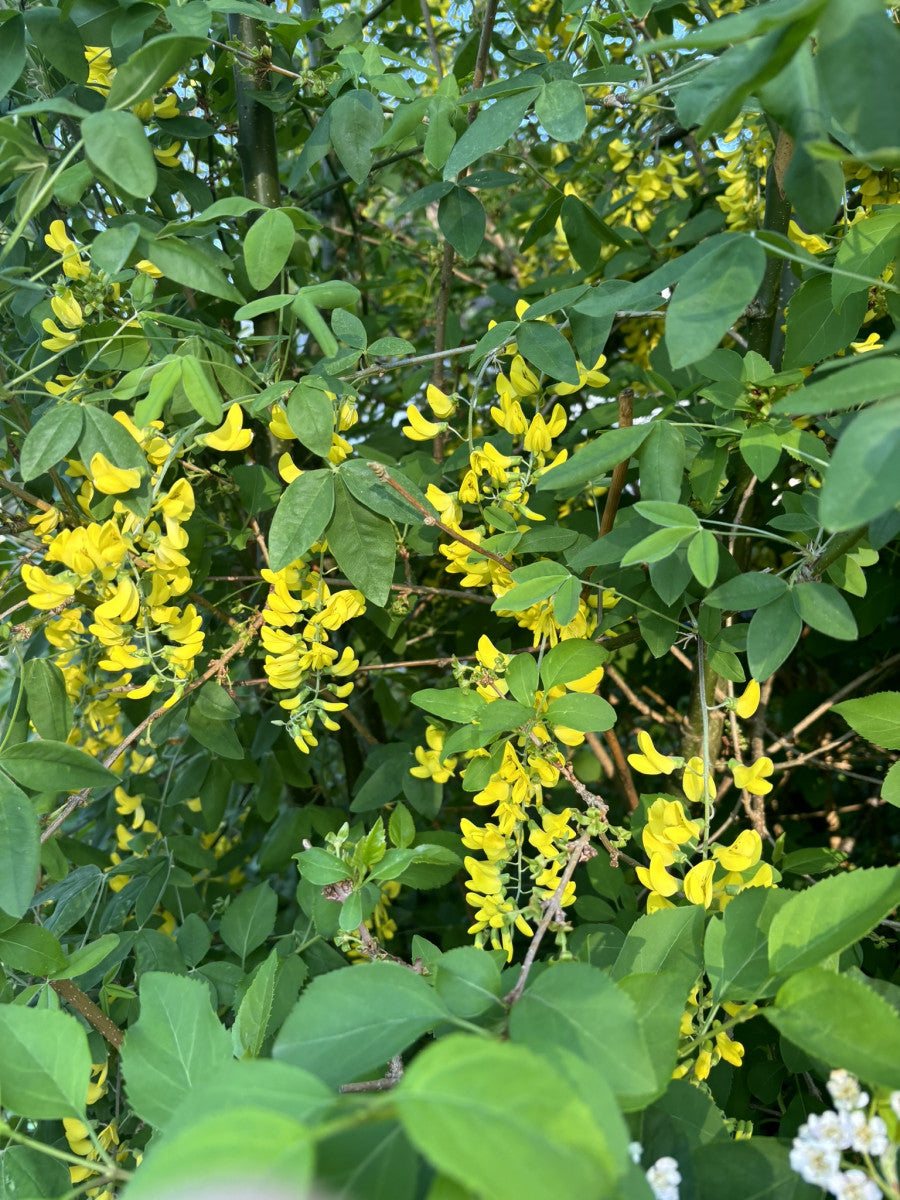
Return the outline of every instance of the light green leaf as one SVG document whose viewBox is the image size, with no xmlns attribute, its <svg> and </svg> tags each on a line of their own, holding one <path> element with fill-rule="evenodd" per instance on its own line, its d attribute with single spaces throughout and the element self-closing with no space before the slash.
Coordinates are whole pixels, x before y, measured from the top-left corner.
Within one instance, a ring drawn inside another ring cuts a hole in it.
<svg viewBox="0 0 900 1200">
<path fill-rule="evenodd" d="M 705 603 L 711 607 L 724 610 L 740 611 L 757 609 L 784 595 L 788 589 L 788 585 L 781 577 L 761 572 L 749 572 L 732 579 L 721 585 L 707 596 Z"/>
<path fill-rule="evenodd" d="M 122 1063 L 129 1102 L 140 1118 L 159 1129 L 165 1125 L 176 1106 L 195 1084 L 203 1081 L 211 1071 L 231 1059 L 231 1039 L 213 1011 L 206 986 L 199 981 L 160 972 L 147 972 L 140 979 L 140 1016 L 136 1024 L 129 1026 L 122 1050 Z"/>
<path fill-rule="evenodd" d="M 846 1069 L 868 1084 L 893 1089 L 900 1089 L 900 1015 L 874 991 L 858 980 L 818 967 L 813 967 L 793 976 L 779 989 L 774 1006 L 763 1009 L 763 1015 L 780 1033 L 805 1051 L 834 1068 Z"/>
<path fill-rule="evenodd" d="M 767 994 L 766 984 L 772 977 L 768 962 L 769 929 L 776 914 L 791 898 L 791 893 L 775 888 L 747 888 L 727 904 L 722 916 L 712 919 L 707 927 L 704 944 L 705 969 L 711 985 L 713 998 L 717 1001 L 754 1001 Z"/>
<path fill-rule="evenodd" d="M 612 728 L 616 719 L 615 711 L 609 703 L 600 696 L 575 692 L 552 700 L 547 709 L 547 720 L 553 725 L 560 725 L 586 733 L 603 732 Z"/>
<path fill-rule="evenodd" d="M 58 940 L 48 929 L 24 921 L 0 933 L 0 960 L 13 970 L 38 977 L 47 977 L 53 975 L 65 965 L 65 956 Z"/>
<path fill-rule="evenodd" d="M 641 562 L 654 563 L 667 558 L 672 554 L 689 538 L 696 533 L 696 525 L 691 526 L 671 527 L 656 530 L 629 549 L 621 559 L 621 566 L 624 568 Z"/>
<path fill-rule="evenodd" d="M 5 1004 L 0 1007 L 0 1043 L 4 1047 L 0 1059 L 0 1094 L 4 1108 L 36 1121 L 83 1116 L 91 1068 L 91 1056 L 85 1031 L 72 1015 L 58 1011 Z"/>
<path fill-rule="evenodd" d="M 501 971 L 492 952 L 472 946 L 460 946 L 447 951 L 440 959 L 435 972 L 435 991 L 451 1013 L 459 1017 L 470 1020 L 491 1009 L 498 1015 L 501 1011 L 500 998 L 502 992 Z"/>
<path fill-rule="evenodd" d="M 87 156 L 94 166 L 108 178 L 114 186 L 135 197 L 148 198 L 154 190 L 157 182 L 157 164 L 140 120 L 132 112 L 107 110 L 89 114 L 82 122 L 81 130 Z"/>
<path fill-rule="evenodd" d="M 544 656 L 541 664 L 540 677 L 545 690 L 564 684 L 579 680 L 606 662 L 609 653 L 596 643 L 580 639 L 567 639 L 549 650 Z"/>
<path fill-rule="evenodd" d="M 586 127 L 586 117 L 584 96 L 579 85 L 571 80 L 556 79 L 549 82 L 542 87 L 535 101 L 535 113 L 548 135 L 559 142 L 574 142 L 579 140 Z"/>
<path fill-rule="evenodd" d="M 578 449 L 567 461 L 543 475 L 536 485 L 536 491 L 558 491 L 573 492 L 578 490 L 589 481 L 598 479 L 617 465 L 631 457 L 640 447 L 650 432 L 652 425 L 644 424 L 609 431 Z"/>
<path fill-rule="evenodd" d="M 325 531 L 329 548 L 341 570 L 370 602 L 376 605 L 384 605 L 387 601 L 393 576 L 396 553 L 396 539 L 392 523 L 361 504 L 353 498 L 342 479 L 338 476 L 335 483 L 333 516 Z"/>
<path fill-rule="evenodd" d="M 261 214 L 250 227 L 244 240 L 244 258 L 248 278 L 252 287 L 257 291 L 262 291 L 272 283 L 284 268 L 293 247 L 295 233 L 293 224 L 287 213 L 279 209 L 268 209 Z"/>
<path fill-rule="evenodd" d="M 900 398 L 900 358 L 868 354 L 851 360 L 848 365 L 821 375 L 814 373 L 808 383 L 794 390 L 773 405 L 772 411 L 796 415 L 815 415 L 848 410 L 880 400 Z"/>
<path fill-rule="evenodd" d="M 900 215 L 889 210 L 868 214 L 855 220 L 846 230 L 839 244 L 835 262 L 835 271 L 831 276 L 831 295 L 834 308 L 839 311 L 848 295 L 869 290 L 866 277 L 877 279 L 892 262 L 900 245 Z"/>
<path fill-rule="evenodd" d="M 374 158 L 374 148 L 382 136 L 384 121 L 381 106 L 371 91 L 355 90 L 344 93 L 335 100 L 329 110 L 331 140 L 337 157 L 353 181 L 359 184 L 364 182 L 371 168 Z"/>
<path fill-rule="evenodd" d="M 81 405 L 66 403 L 46 413 L 35 423 L 26 436 L 21 448 L 19 467 L 23 481 L 28 482 L 56 465 L 70 451 L 81 435 L 84 417 Z"/>
<path fill-rule="evenodd" d="M 900 500 L 900 472 L 896 469 L 900 450 L 900 399 L 892 399 L 872 406 L 859 413 L 842 433 L 835 449 L 820 495 L 820 517 L 826 529 L 839 531 L 848 530 L 871 521 L 892 509 Z"/>
<path fill-rule="evenodd" d="M 0 15 L 0 66 L 0 97 L 5 97 L 17 80 L 26 64 L 25 23 L 21 13 L 6 11 Z"/>
<path fill-rule="evenodd" d="M 714 534 L 710 530 L 702 529 L 689 541 L 687 548 L 687 561 L 696 580 L 703 587 L 711 587 L 715 580 L 718 573 L 719 559 L 718 543 Z"/>
<path fill-rule="evenodd" d="M 269 547 L 272 570 L 280 570 L 305 554 L 312 544 L 319 540 L 330 520 L 334 509 L 334 477 L 332 471 L 323 469 L 305 472 L 289 484 L 276 509 L 269 534 Z"/>
<path fill-rule="evenodd" d="M 752 677 L 761 682 L 765 680 L 784 663 L 796 645 L 802 631 L 803 622 L 796 609 L 792 595 L 788 592 L 756 610 L 750 622 L 747 645 L 748 665 Z"/>
<path fill-rule="evenodd" d="M 26 796 L 4 773 L 0 771 L 0 909 L 11 917 L 22 918 L 31 903 L 37 882 L 40 863 L 40 830 L 36 811 Z"/>
<path fill-rule="evenodd" d="M 847 347 L 857 334 L 866 309 L 867 293 L 863 292 L 847 297 L 840 313 L 835 312 L 831 297 L 831 276 L 825 272 L 806 280 L 792 296 L 786 312 L 786 335 L 783 368 L 788 369 L 816 363 Z"/>
<path fill-rule="evenodd" d="M 824 879 L 802 892 L 794 894 L 773 919 L 769 937 L 769 961 L 772 974 L 781 976 L 800 971 L 855 943 L 872 929 L 900 903 L 900 867 L 882 867 L 871 869 L 858 869 Z"/>
<path fill-rule="evenodd" d="M 289 425 L 301 444 L 319 457 L 326 457 L 331 449 L 335 420 L 333 403 L 324 390 L 301 380 L 292 390 L 286 406 L 286 414 Z"/>
<path fill-rule="evenodd" d="M 763 424 L 749 426 L 741 436 L 739 444 L 740 453 L 749 468 L 760 481 L 765 481 L 772 474 L 779 462 L 782 450 L 780 438 L 771 428 Z"/>
<path fill-rule="evenodd" d="M 682 276 L 670 301 L 666 320 L 665 339 L 673 367 L 678 368 L 697 362 L 713 351 L 756 294 L 764 273 L 766 260 L 763 248 L 748 235 L 722 234 L 715 237 L 716 245 Z"/>
<path fill-rule="evenodd" d="M 0 768 L 23 786 L 36 791 L 72 791 L 82 788 L 104 787 L 119 782 L 118 777 L 87 753 L 60 741 L 38 740 L 10 746 L 0 754 Z"/>
<path fill-rule="evenodd" d="M 795 607 L 801 618 L 812 628 L 833 638 L 844 640 L 855 640 L 858 636 L 857 624 L 849 605 L 846 600 L 836 588 L 820 582 L 808 582 L 795 585 L 791 592 Z"/>
<path fill-rule="evenodd" d="M 218 298 L 240 304 L 242 297 L 228 280 L 213 254 L 199 240 L 171 236 L 152 239 L 141 239 L 144 253 L 163 273 L 165 277 L 175 283 Z"/>
<path fill-rule="evenodd" d="M 181 383 L 185 394 L 192 407 L 209 425 L 218 426 L 223 420 L 223 406 L 221 394 L 215 383 L 210 366 L 191 355 L 186 355 L 180 359 L 181 373 Z"/>
<path fill-rule="evenodd" d="M 260 1053 L 267 1031 L 272 1012 L 279 961 L 277 951 L 273 949 L 267 958 L 259 967 L 239 1006 L 231 1032 L 234 1051 L 236 1058 L 256 1058 Z"/>
<path fill-rule="evenodd" d="M 242 964 L 250 953 L 264 942 L 273 931 L 277 909 L 277 896 L 268 883 L 264 882 L 254 887 L 246 889 L 233 899 L 223 915 L 220 927 L 222 940 L 240 957 Z"/>
<path fill-rule="evenodd" d="M 841 715 L 854 730 L 869 741 L 886 749 L 900 749 L 900 691 L 886 691 L 857 699 L 847 700 L 834 706 L 833 711 Z"/>
<path fill-rule="evenodd" d="M 406 968 L 386 961 L 326 973 L 313 979 L 287 1019 L 274 1045 L 273 1056 L 276 1060 L 305 1068 L 331 1085 L 346 1083 L 385 1064 L 395 1055 L 403 1051 L 445 1015 L 445 1011 L 424 979 Z"/>
<path fill-rule="evenodd" d="M 428 688 L 413 693 L 410 698 L 412 703 L 426 712 L 445 720 L 467 723 L 477 718 L 486 707 L 488 702 L 475 690 L 466 690 L 459 688 L 442 689 Z"/>
<path fill-rule="evenodd" d="M 612 1163 L 605 1134 L 605 1111 L 595 1111 L 574 1094 L 569 1082 L 546 1061 L 523 1046 L 460 1035 L 444 1038 L 417 1056 L 392 1096 L 404 1131 L 429 1164 L 480 1196 L 490 1196 L 492 1200 L 513 1200 L 558 1194 L 560 1180 L 565 1180 L 565 1200 L 595 1200 L 598 1195 L 611 1194 L 613 1176 L 625 1165 Z"/>
<path fill-rule="evenodd" d="M 655 421 L 650 427 L 649 434 L 643 442 L 638 453 L 640 473 L 641 494 L 645 501 L 675 505 L 679 499 L 683 478 L 685 451 L 684 435 L 678 425 L 669 421 Z M 687 523 L 696 527 L 697 519 L 693 516 Z"/>
<path fill-rule="evenodd" d="M 654 524 L 664 527 L 691 527 L 699 529 L 700 523 L 696 513 L 686 505 L 661 501 L 645 501 L 641 500 L 634 505 L 635 510 L 647 520 Z"/>
</svg>

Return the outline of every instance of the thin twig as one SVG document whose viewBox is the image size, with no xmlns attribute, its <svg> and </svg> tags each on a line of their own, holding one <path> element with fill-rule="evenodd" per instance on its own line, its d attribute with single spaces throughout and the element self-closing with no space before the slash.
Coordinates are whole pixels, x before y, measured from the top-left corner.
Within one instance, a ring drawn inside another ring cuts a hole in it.
<svg viewBox="0 0 900 1200">
<path fill-rule="evenodd" d="M 629 807 L 632 812 L 639 807 L 640 799 L 628 764 L 617 737 L 612 730 L 606 730 L 602 735 L 612 755 L 618 777 L 626 797 Z"/>
<path fill-rule="evenodd" d="M 401 1055 L 397 1055 L 390 1062 L 387 1073 L 381 1079 L 356 1082 L 343 1085 L 339 1088 L 340 1093 L 346 1094 L 387 1091 L 395 1087 L 403 1075 L 403 1064 Z"/>
<path fill-rule="evenodd" d="M 630 460 L 626 459 L 615 467 L 607 494 L 597 538 L 607 535 L 612 529 L 627 475 Z M 633 425 L 633 407 L 634 393 L 632 388 L 626 387 L 618 396 L 619 417 L 619 428 L 627 428 Z"/>
<path fill-rule="evenodd" d="M 107 1016 L 78 986 L 68 979 L 49 981 L 51 987 L 64 1002 L 74 1009 L 82 1016 L 103 1036 L 110 1045 L 118 1049 L 123 1044 L 124 1034 L 121 1028 Z"/>
</svg>

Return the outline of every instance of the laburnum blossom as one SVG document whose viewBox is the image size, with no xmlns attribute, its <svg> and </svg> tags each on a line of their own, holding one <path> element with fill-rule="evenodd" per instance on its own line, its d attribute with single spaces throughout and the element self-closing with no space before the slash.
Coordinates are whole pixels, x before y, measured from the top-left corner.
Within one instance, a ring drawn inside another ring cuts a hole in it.
<svg viewBox="0 0 900 1200">
<path fill-rule="evenodd" d="M 641 753 L 628 755 L 628 761 L 632 768 L 640 773 L 649 775 L 658 774 L 670 775 L 678 763 L 674 758 L 662 754 L 656 749 L 650 736 L 647 732 L 642 730 L 637 733 L 637 740 Z"/>
<path fill-rule="evenodd" d="M 744 830 L 730 846 L 713 845 L 712 853 L 716 861 L 728 872 L 742 872 L 748 870 L 759 862 L 762 850 L 762 840 L 757 830 Z"/>
<path fill-rule="evenodd" d="M 122 468 L 109 461 L 100 451 L 92 456 L 89 467 L 92 482 L 98 491 L 110 495 L 118 495 L 133 490 L 139 486 L 141 477 L 140 471 L 133 468 Z"/>
<path fill-rule="evenodd" d="M 442 762 L 441 753 L 445 739 L 444 731 L 429 724 L 425 735 L 428 749 L 416 745 L 414 752 L 418 766 L 410 768 L 410 774 L 423 779 L 431 779 L 438 783 L 444 783 L 452 777 L 457 763 L 456 758 L 451 757 Z"/>
<path fill-rule="evenodd" d="M 433 384 L 429 384 L 426 390 L 426 397 L 428 404 L 439 420 L 446 421 L 452 416 L 456 408 L 456 402 Z"/>
<path fill-rule="evenodd" d="M 699 803 L 703 798 L 705 775 L 707 795 L 709 799 L 715 799 L 715 787 L 711 778 L 705 771 L 703 760 L 698 756 L 694 756 L 687 761 L 682 781 L 682 789 L 690 803 Z"/>
<path fill-rule="evenodd" d="M 90 274 L 90 267 L 81 257 L 78 247 L 74 241 L 69 237 L 64 224 L 61 220 L 56 220 L 51 223 L 49 234 L 45 236 L 44 241 L 47 246 L 61 255 L 63 272 L 67 277 L 78 280 L 88 278 Z"/>
<path fill-rule="evenodd" d="M 700 824 L 687 818 L 681 802 L 660 797 L 650 806 L 642 833 L 642 840 L 645 851 L 649 854 L 662 854 L 666 860 L 666 865 L 671 865 L 677 853 L 686 842 L 700 838 Z"/>
<path fill-rule="evenodd" d="M 741 696 L 735 700 L 734 709 L 738 717 L 745 719 L 753 716 L 758 707 L 760 698 L 760 685 L 756 680 L 751 679 Z"/>
<path fill-rule="evenodd" d="M 199 440 L 212 449 L 225 452 L 230 451 L 239 451 L 247 448 L 253 440 L 252 432 L 243 428 L 243 410 L 239 404 L 234 404 L 229 409 L 221 426 L 211 433 L 202 436 Z"/>
<path fill-rule="evenodd" d="M 753 795 L 762 796 L 772 791 L 772 786 L 767 777 L 773 773 L 774 765 L 769 757 L 763 756 L 751 764 L 744 766 L 737 764 L 733 764 L 733 774 L 735 785 Z"/>
<path fill-rule="evenodd" d="M 430 440 L 446 430 L 448 424 L 444 421 L 434 422 L 429 420 L 412 404 L 407 407 L 407 419 L 409 424 L 402 427 L 401 433 L 409 439 L 416 441 L 425 441 Z"/>
</svg>

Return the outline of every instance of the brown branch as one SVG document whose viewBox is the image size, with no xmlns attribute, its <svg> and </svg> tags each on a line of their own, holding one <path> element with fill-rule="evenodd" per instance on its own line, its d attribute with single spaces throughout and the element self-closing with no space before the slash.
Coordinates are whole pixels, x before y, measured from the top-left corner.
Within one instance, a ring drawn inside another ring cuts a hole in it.
<svg viewBox="0 0 900 1200">
<path fill-rule="evenodd" d="M 346 1084 L 341 1086 L 339 1090 L 341 1094 L 354 1093 L 379 1092 L 389 1090 L 398 1084 L 403 1075 L 403 1064 L 401 1055 L 392 1058 L 385 1076 L 379 1079 Z"/>
<path fill-rule="evenodd" d="M 78 986 L 68 979 L 49 981 L 51 987 L 64 1002 L 74 1009 L 105 1038 L 109 1044 L 117 1049 L 123 1045 L 124 1033 Z"/>
<path fill-rule="evenodd" d="M 612 755 L 618 777 L 626 796 L 629 807 L 632 812 L 639 808 L 640 801 L 628 763 L 617 738 L 612 730 L 606 730 L 603 734 L 604 739 Z"/>
<path fill-rule="evenodd" d="M 625 460 L 614 468 L 607 494 L 597 538 L 605 536 L 612 530 L 627 475 L 630 458 Z M 632 388 L 626 387 L 618 396 L 619 415 L 618 424 L 620 429 L 630 427 L 633 423 L 633 407 L 634 393 Z"/>
<path fill-rule="evenodd" d="M 608 779 L 612 779 L 615 774 L 615 768 L 613 763 L 602 744 L 599 737 L 595 733 L 589 732 L 585 734 L 585 741 L 599 762 L 604 773 Z"/>
</svg>

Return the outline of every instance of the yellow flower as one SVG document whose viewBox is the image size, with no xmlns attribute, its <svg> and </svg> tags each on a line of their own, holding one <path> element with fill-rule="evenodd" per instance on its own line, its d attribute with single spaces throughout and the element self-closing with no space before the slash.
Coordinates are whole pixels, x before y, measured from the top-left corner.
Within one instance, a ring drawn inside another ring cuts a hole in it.
<svg viewBox="0 0 900 1200">
<path fill-rule="evenodd" d="M 544 417 L 539 412 L 532 420 L 524 439 L 524 448 L 531 453 L 546 453 L 550 451 L 553 438 L 557 437 L 565 428 L 566 420 L 565 412 L 561 405 L 555 405 L 549 421 L 545 421 Z"/>
<path fill-rule="evenodd" d="M 450 418 L 455 410 L 456 404 L 442 391 L 434 385 L 429 384 L 426 391 L 427 402 L 439 420 L 445 421 Z"/>
<path fill-rule="evenodd" d="M 641 754 L 632 754 L 628 756 L 628 761 L 632 768 L 643 774 L 651 775 L 660 773 L 668 775 L 675 769 L 676 761 L 671 757 L 660 754 L 656 749 L 649 734 L 645 731 L 638 731 L 637 739 Z"/>
<path fill-rule="evenodd" d="M 609 382 L 609 377 L 599 369 L 606 363 L 606 355 L 601 355 L 591 370 L 586 370 L 581 362 L 577 364 L 579 379 L 579 384 L 556 383 L 551 390 L 558 395 L 567 395 L 579 390 L 586 385 L 598 388 Z"/>
<path fill-rule="evenodd" d="M 112 65 L 110 48 L 98 46 L 84 46 L 84 55 L 89 65 L 89 74 L 87 82 L 87 86 L 103 95 L 107 94 L 116 70 Z"/>
<path fill-rule="evenodd" d="M 136 270 L 154 279 L 158 279 L 163 277 L 163 272 L 154 264 L 150 260 L 142 259 L 135 266 Z"/>
<path fill-rule="evenodd" d="M 517 397 L 527 397 L 539 392 L 539 378 L 526 364 L 522 356 L 517 354 L 510 365 L 509 380 Z"/>
<path fill-rule="evenodd" d="M 21 566 L 21 576 L 30 594 L 29 601 L 32 607 L 41 610 L 53 609 L 74 595 L 75 587 L 71 581 L 61 576 L 51 576 L 38 567 L 26 563 Z"/>
<path fill-rule="evenodd" d="M 678 881 L 667 873 L 664 854 L 651 854 L 649 870 L 641 866 L 636 867 L 636 873 L 642 885 L 658 895 L 664 897 L 672 896 L 679 890 Z"/>
<path fill-rule="evenodd" d="M 470 892 L 479 893 L 481 897 L 499 895 L 503 889 L 500 879 L 500 867 L 498 863 L 482 862 L 470 856 L 465 856 L 464 864 L 470 876 L 467 887 Z"/>
<path fill-rule="evenodd" d="M 751 679 L 741 696 L 735 700 L 734 709 L 738 717 L 745 719 L 753 716 L 758 707 L 760 696 L 760 685 L 756 680 Z"/>
<path fill-rule="evenodd" d="M 128 469 L 119 467 L 112 463 L 101 453 L 97 452 L 93 456 L 90 463 L 91 480 L 98 491 L 110 495 L 117 495 L 133 490 L 139 486 L 141 477 L 140 472 L 135 468 Z"/>
<path fill-rule="evenodd" d="M 703 797 L 704 764 L 700 757 L 694 756 L 686 764 L 682 782 L 682 788 L 688 800 L 692 803 L 698 803 Z M 711 777 L 707 776 L 706 781 L 708 798 L 715 799 L 715 789 Z"/>
<path fill-rule="evenodd" d="M 81 260 L 77 245 L 67 234 L 64 223 L 60 220 L 56 220 L 51 223 L 50 232 L 44 239 L 46 245 L 61 255 L 63 272 L 68 278 L 81 279 L 87 278 L 90 274 L 90 267 Z"/>
<path fill-rule="evenodd" d="M 762 844 L 760 834 L 754 830 L 744 830 L 730 846 L 726 847 L 717 845 L 713 846 L 712 853 L 719 864 L 728 872 L 742 872 L 748 870 L 759 862 L 762 850 Z"/>
<path fill-rule="evenodd" d="M 252 441 L 253 435 L 251 431 L 243 429 L 243 413 L 240 404 L 234 404 L 229 409 L 222 425 L 216 430 L 209 434 L 205 435 L 199 439 L 212 449 L 220 451 L 239 451 L 248 447 Z"/>
<path fill-rule="evenodd" d="M 83 315 L 81 306 L 74 297 L 71 289 L 65 289 L 62 293 L 51 298 L 51 307 L 58 320 L 69 330 L 78 329 L 83 323 Z"/>
<path fill-rule="evenodd" d="M 713 890 L 712 881 L 716 865 L 715 861 L 710 859 L 694 866 L 685 877 L 683 887 L 685 896 L 690 903 L 709 908 L 713 897 Z"/>
<path fill-rule="evenodd" d="M 418 766 L 409 769 L 411 775 L 424 779 L 431 779 L 438 783 L 444 783 L 453 775 L 457 760 L 453 756 L 442 763 L 441 754 L 445 738 L 444 732 L 436 727 L 428 726 L 426 730 L 426 740 L 429 750 L 417 745 L 414 751 Z"/>
<path fill-rule="evenodd" d="M 176 168 L 180 165 L 179 156 L 183 143 L 172 142 L 168 147 L 160 149 L 154 149 L 153 153 L 158 162 L 165 167 Z"/>
<path fill-rule="evenodd" d="M 855 354 L 865 353 L 870 351 L 882 349 L 883 345 L 880 335 L 873 332 L 868 335 L 864 341 L 851 342 L 851 347 Z"/>
<path fill-rule="evenodd" d="M 42 347 L 52 351 L 60 351 L 67 350 L 77 341 L 76 333 L 61 330 L 51 318 L 45 318 L 42 322 L 42 329 L 51 336 L 41 341 Z"/>
<path fill-rule="evenodd" d="M 766 777 L 772 774 L 774 766 L 770 758 L 764 756 L 747 766 L 735 765 L 733 769 L 734 782 L 737 787 L 759 796 L 765 795 L 772 790 L 772 784 L 768 782 Z"/>
<path fill-rule="evenodd" d="M 410 424 L 402 427 L 402 433 L 411 440 L 418 441 L 431 440 L 446 429 L 446 422 L 433 422 L 426 419 L 413 404 L 407 407 L 407 418 Z"/>
</svg>

